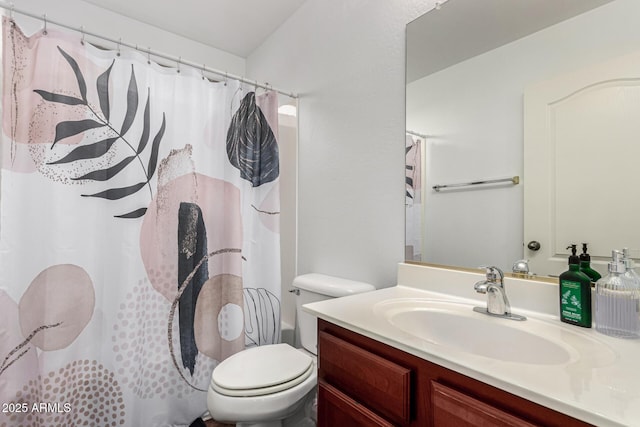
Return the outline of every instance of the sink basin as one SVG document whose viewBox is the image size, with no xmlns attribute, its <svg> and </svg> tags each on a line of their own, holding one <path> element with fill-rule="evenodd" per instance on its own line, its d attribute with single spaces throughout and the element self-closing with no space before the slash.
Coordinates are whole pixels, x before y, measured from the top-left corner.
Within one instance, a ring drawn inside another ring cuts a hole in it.
<svg viewBox="0 0 640 427">
<path fill-rule="evenodd" d="M 412 336 L 428 343 L 486 358 L 508 362 L 543 365 L 553 365 L 566 364 L 587 358 L 592 365 L 601 366 L 615 361 L 615 353 L 604 344 L 582 332 L 570 330 L 567 326 L 530 318 L 526 321 L 520 322 L 488 316 L 473 311 L 473 305 L 455 302 L 426 299 L 397 299 L 378 303 L 374 307 L 374 312 L 385 319 L 394 327 Z"/>
</svg>

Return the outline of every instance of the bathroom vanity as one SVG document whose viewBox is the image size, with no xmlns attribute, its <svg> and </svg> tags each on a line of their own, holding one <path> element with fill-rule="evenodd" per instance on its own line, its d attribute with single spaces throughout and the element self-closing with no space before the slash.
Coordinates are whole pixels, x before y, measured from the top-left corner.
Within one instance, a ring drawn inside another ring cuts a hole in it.
<svg viewBox="0 0 640 427">
<path fill-rule="evenodd" d="M 546 425 L 567 427 L 591 425 L 448 369 L 320 319 L 319 324 L 319 380 L 318 427 L 343 426 L 381 427 L 394 426 L 409 426 L 466 427 L 489 426 L 520 427 Z"/>
<path fill-rule="evenodd" d="M 325 426 L 551 426 L 640 426 L 640 373 L 636 367 L 640 356 L 640 341 L 616 339 L 599 334 L 594 330 L 563 324 L 558 317 L 558 289 L 556 284 L 511 278 L 504 279 L 513 312 L 527 316 L 527 320 L 520 322 L 483 315 L 472 309 L 487 302 L 473 290 L 474 283 L 484 277 L 483 272 L 458 271 L 424 265 L 400 264 L 397 286 L 363 294 L 309 304 L 304 309 L 318 317 L 318 361 L 319 371 L 318 426 Z"/>
</svg>

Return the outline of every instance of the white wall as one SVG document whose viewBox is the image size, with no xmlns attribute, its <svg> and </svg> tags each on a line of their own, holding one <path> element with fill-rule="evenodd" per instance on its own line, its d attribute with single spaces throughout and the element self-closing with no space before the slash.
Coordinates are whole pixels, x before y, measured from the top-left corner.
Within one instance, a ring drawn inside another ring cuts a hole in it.
<svg viewBox="0 0 640 427">
<path fill-rule="evenodd" d="M 295 302 L 294 295 L 289 292 L 293 279 L 296 274 L 296 250 L 297 202 L 296 198 L 297 158 L 297 121 L 295 117 L 279 115 L 279 130 L 278 141 L 280 161 L 280 192 L 281 204 L 280 213 L 281 263 L 281 320 L 293 328 L 295 324 Z"/>
<path fill-rule="evenodd" d="M 298 274 L 316 272 L 368 282 L 380 287 L 395 285 L 397 265 L 404 257 L 404 202 L 405 56 L 405 24 L 434 6 L 435 1 L 403 0 L 307 0 L 294 15 L 247 58 L 247 74 L 299 92 L 299 167 Z"/>
<path fill-rule="evenodd" d="M 523 93 L 527 85 L 610 58 L 619 56 L 640 49 L 640 34 L 637 29 L 637 18 L 640 14 L 640 3 L 636 0 L 618 0 L 537 33 L 409 84 L 407 92 L 407 126 L 412 130 L 431 135 L 426 144 L 427 153 L 425 206 L 426 214 L 426 259 L 432 262 L 473 267 L 490 263 L 510 270 L 513 262 L 528 254 L 523 248 L 523 187 L 526 183 L 523 167 Z M 431 190 L 432 185 L 514 176 L 522 177 L 520 185 L 480 191 L 472 190 L 436 193 Z"/>
<path fill-rule="evenodd" d="M 151 49 L 171 56 L 182 57 L 193 62 L 205 64 L 209 67 L 238 75 L 244 75 L 245 69 L 245 59 L 143 23 L 112 12 L 80 0 L 13 0 L 16 9 L 26 11 L 41 16 L 46 14 L 47 19 L 61 22 L 75 28 L 83 27 L 88 31 L 117 40 L 121 38 L 123 42 L 138 45 L 143 49 Z M 42 28 L 42 21 L 32 19 L 16 13 L 15 20 L 24 28 L 26 33 L 30 34 Z M 116 46 L 107 46 L 103 40 L 97 42 L 107 48 L 116 48 Z M 87 36 L 86 41 L 97 41 Z"/>
</svg>

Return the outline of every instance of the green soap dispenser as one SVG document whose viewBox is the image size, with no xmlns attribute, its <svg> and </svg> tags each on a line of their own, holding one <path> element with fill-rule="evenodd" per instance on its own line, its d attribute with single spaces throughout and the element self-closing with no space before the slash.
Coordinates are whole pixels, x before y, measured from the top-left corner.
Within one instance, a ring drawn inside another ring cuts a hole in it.
<svg viewBox="0 0 640 427">
<path fill-rule="evenodd" d="M 569 258 L 569 269 L 559 276 L 560 310 L 560 318 L 563 322 L 583 327 L 590 328 L 592 325 L 591 280 L 586 274 L 580 271 L 580 258 L 576 255 L 577 249 L 574 243 L 567 248 L 572 250 L 572 254 Z"/>
<path fill-rule="evenodd" d="M 582 247 L 583 253 L 579 255 L 580 263 L 580 271 L 587 275 L 590 279 L 594 283 L 602 277 L 600 273 L 599 273 L 590 266 L 590 256 L 587 252 L 587 243 L 582 243 Z"/>
</svg>

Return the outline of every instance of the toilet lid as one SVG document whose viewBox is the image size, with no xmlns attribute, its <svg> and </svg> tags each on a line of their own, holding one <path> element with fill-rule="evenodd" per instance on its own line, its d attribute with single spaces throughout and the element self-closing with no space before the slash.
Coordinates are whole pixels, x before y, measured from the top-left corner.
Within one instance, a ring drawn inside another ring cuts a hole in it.
<svg viewBox="0 0 640 427">
<path fill-rule="evenodd" d="M 293 386 L 305 380 L 315 369 L 312 357 L 286 344 L 276 344 L 256 347 L 245 350 L 235 354 L 226 359 L 215 368 L 212 375 L 212 385 L 220 394 L 249 396 L 273 393 Z"/>
</svg>

